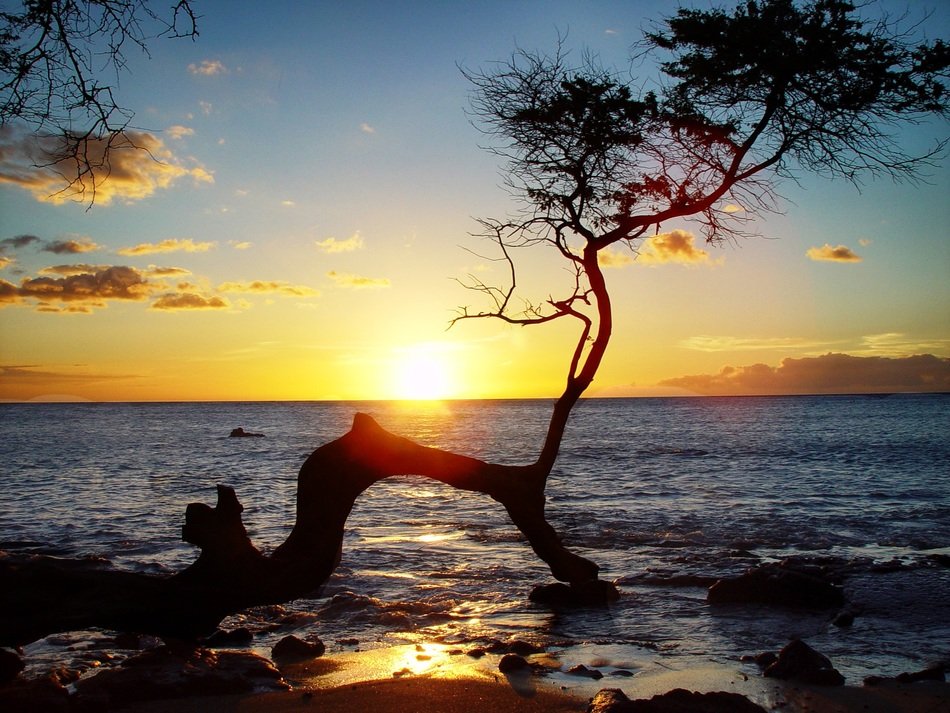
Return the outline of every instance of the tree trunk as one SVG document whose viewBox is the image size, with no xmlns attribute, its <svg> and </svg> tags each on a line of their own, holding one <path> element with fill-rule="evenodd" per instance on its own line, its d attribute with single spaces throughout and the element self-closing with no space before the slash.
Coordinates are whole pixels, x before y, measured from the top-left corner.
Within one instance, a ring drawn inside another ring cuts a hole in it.
<svg viewBox="0 0 950 713">
<path fill-rule="evenodd" d="M 181 537 L 201 548 L 200 556 L 192 565 L 171 577 L 163 577 L 110 570 L 93 561 L 37 557 L 0 559 L 0 646 L 20 645 L 58 631 L 98 627 L 191 639 L 211 632 L 225 615 L 253 605 L 283 602 L 316 593 L 340 561 L 345 522 L 357 497 L 372 484 L 391 475 L 414 474 L 433 478 L 454 487 L 484 493 L 502 504 L 517 527 L 524 533 L 536 554 L 549 565 L 555 578 L 578 588 L 597 579 L 598 566 L 566 549 L 545 517 L 544 484 L 548 470 L 538 465 L 520 466 L 497 465 L 418 444 L 385 431 L 369 416 L 357 413 L 349 433 L 315 450 L 302 466 L 298 478 L 296 522 L 287 540 L 267 557 L 250 542 L 240 516 L 243 509 L 231 488 L 218 485 L 218 505 L 189 504 Z"/>
</svg>

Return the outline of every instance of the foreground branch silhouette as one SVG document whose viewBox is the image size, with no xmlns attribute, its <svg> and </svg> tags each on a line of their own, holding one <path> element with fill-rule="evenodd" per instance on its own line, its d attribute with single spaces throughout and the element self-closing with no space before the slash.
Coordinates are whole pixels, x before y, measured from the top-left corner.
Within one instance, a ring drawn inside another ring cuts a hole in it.
<svg viewBox="0 0 950 713">
<path fill-rule="evenodd" d="M 565 549 L 544 516 L 544 469 L 536 465 L 520 466 L 499 465 L 421 445 L 387 432 L 368 415 L 356 414 L 350 432 L 318 448 L 303 464 L 298 477 L 296 522 L 286 541 L 267 557 L 250 542 L 241 518 L 243 507 L 231 488 L 219 485 L 216 507 L 198 503 L 188 505 L 182 537 L 202 549 L 196 562 L 175 576 L 165 577 L 108 570 L 95 562 L 36 557 L 25 560 L 0 559 L 0 645 L 20 645 L 58 631 L 98 627 L 191 639 L 212 633 L 222 617 L 250 606 L 282 602 L 315 594 L 340 562 L 345 522 L 358 496 L 377 481 L 395 475 L 412 474 L 430 477 L 453 487 L 483 493 L 501 503 L 539 557 L 547 563 L 556 579 L 572 584 L 578 596 L 590 601 L 610 597 L 610 587 L 595 585 L 598 565 Z"/>
</svg>

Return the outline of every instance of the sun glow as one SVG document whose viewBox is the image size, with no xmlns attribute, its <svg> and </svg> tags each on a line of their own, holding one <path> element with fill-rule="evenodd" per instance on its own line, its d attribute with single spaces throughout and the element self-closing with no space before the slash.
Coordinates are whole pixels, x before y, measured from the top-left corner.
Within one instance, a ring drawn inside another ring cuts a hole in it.
<svg viewBox="0 0 950 713">
<path fill-rule="evenodd" d="M 394 368 L 393 392 L 395 398 L 403 400 L 438 400 L 452 397 L 457 390 L 453 377 L 453 369 L 445 352 L 429 345 L 419 345 L 399 352 Z"/>
</svg>

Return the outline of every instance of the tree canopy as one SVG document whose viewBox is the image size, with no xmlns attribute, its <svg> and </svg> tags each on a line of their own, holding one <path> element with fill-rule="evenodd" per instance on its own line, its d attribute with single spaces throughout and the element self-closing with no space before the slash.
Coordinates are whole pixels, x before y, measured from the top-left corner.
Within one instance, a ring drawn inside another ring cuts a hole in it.
<svg viewBox="0 0 950 713">
<path fill-rule="evenodd" d="M 507 181 L 522 209 L 515 217 L 482 220 L 485 236 L 496 242 L 510 268 L 511 282 L 502 288 L 472 278 L 467 286 L 491 298 L 487 310 L 462 309 L 456 320 L 491 317 L 526 326 L 567 317 L 578 319 L 581 327 L 561 402 L 567 410 L 590 383 L 602 359 L 611 331 L 611 305 L 598 255 L 617 242 L 636 250 L 638 241 L 678 218 L 697 222 L 708 242 L 736 236 L 754 213 L 777 207 L 776 182 L 804 171 L 857 183 L 869 175 L 914 180 L 945 151 L 946 141 L 919 155 L 905 152 L 898 131 L 906 124 L 947 116 L 949 51 L 946 42 L 915 40 L 921 27 L 862 16 L 867 7 L 843 0 L 747 0 L 730 11 L 679 9 L 646 34 L 640 53 L 657 62 L 664 80 L 646 92 L 587 55 L 575 65 L 561 46 L 552 54 L 523 51 L 486 71 L 466 73 L 473 86 L 472 117 L 492 141 L 491 149 L 506 160 Z M 516 306 L 517 274 L 513 250 L 540 244 L 552 246 L 572 265 L 572 281 L 561 296 Z M 567 414 L 555 417 L 549 437 L 558 438 Z"/>
</svg>

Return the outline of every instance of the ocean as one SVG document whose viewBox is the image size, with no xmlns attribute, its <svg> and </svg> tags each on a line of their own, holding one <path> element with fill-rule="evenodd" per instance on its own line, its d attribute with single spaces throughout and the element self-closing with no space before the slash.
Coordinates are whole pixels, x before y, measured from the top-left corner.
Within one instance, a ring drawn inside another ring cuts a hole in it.
<svg viewBox="0 0 950 713">
<path fill-rule="evenodd" d="M 296 635 L 318 634 L 331 652 L 425 641 L 467 648 L 513 639 L 535 641 L 562 652 L 562 659 L 610 671 L 692 667 L 706 663 L 745 666 L 740 656 L 777 650 L 797 636 L 827 656 L 852 684 L 871 674 L 893 676 L 950 658 L 950 400 L 946 395 L 588 399 L 577 406 L 547 488 L 549 518 L 571 548 L 601 565 L 601 577 L 617 582 L 622 598 L 610 607 L 555 612 L 527 600 L 533 586 L 554 581 L 494 500 L 419 477 L 396 477 L 373 486 L 358 500 L 348 523 L 341 564 L 317 598 L 240 613 L 224 623 L 254 630 L 254 647 L 266 652 L 292 620 Z M 254 542 L 267 551 L 282 542 L 293 523 L 296 473 L 312 449 L 347 432 L 354 413 L 367 412 L 389 430 L 422 443 L 500 463 L 531 463 L 540 448 L 552 403 L 544 399 L 431 403 L 360 402 L 0 404 L 0 550 L 70 557 L 95 556 L 127 569 L 156 573 L 177 571 L 194 560 L 198 550 L 179 539 L 185 508 L 192 501 L 215 503 L 215 484 L 232 485 L 245 508 L 244 521 Z M 836 611 L 791 610 L 759 605 L 710 606 L 705 600 L 708 582 L 791 556 L 846 571 L 845 590 L 855 621 L 849 628 L 832 625 Z M 83 633 L 50 637 L 25 648 L 29 666 L 72 665 Z M 238 425 L 265 438 L 228 438 Z"/>
</svg>

